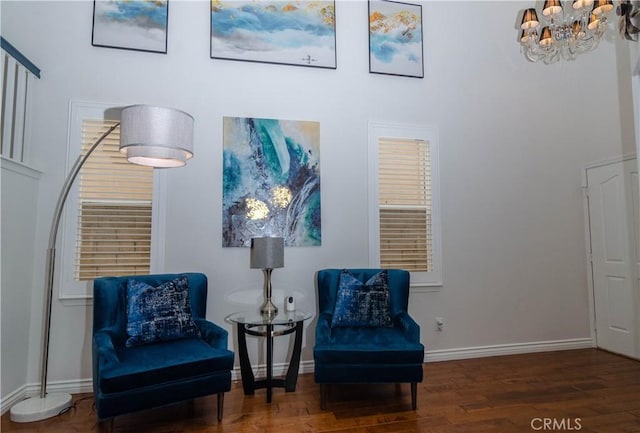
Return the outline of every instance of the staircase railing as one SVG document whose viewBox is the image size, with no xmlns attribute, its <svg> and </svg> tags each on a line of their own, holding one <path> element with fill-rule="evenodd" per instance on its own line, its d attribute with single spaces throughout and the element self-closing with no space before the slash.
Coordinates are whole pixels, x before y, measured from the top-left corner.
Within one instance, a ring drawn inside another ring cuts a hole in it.
<svg viewBox="0 0 640 433">
<path fill-rule="evenodd" d="M 0 36 L 1 60 L 1 78 L 0 85 L 2 93 L 2 113 L 0 117 L 0 154 L 4 157 L 20 163 L 25 162 L 26 152 L 26 135 L 28 131 L 27 125 L 29 116 L 29 105 L 32 80 L 40 78 L 40 69 L 4 38 Z"/>
</svg>

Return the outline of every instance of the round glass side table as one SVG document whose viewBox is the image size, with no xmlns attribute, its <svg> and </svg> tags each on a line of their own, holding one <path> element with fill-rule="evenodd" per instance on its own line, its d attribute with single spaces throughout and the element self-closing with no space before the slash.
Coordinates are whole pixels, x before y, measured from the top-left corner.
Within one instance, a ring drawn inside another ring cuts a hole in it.
<svg viewBox="0 0 640 433">
<path fill-rule="evenodd" d="M 236 324 L 242 381 L 245 395 L 253 395 L 256 389 L 265 388 L 267 404 L 272 401 L 272 387 L 283 387 L 287 393 L 295 391 L 301 354 L 303 322 L 311 318 L 311 315 L 299 310 L 290 312 L 280 311 L 275 317 L 264 316 L 255 311 L 236 312 L 226 316 L 225 321 Z M 295 332 L 294 344 L 288 369 L 284 378 L 273 378 L 273 341 L 274 337 L 287 335 Z M 246 334 L 266 338 L 267 365 L 266 378 L 255 379 L 247 351 Z"/>
</svg>

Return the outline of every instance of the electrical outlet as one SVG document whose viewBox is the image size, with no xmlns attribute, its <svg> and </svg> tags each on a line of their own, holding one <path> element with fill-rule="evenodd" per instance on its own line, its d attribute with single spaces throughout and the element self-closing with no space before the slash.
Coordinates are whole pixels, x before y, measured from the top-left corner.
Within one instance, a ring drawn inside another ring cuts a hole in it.
<svg viewBox="0 0 640 433">
<path fill-rule="evenodd" d="M 436 317 L 435 322 L 436 320 L 436 330 L 440 332 L 443 331 L 444 323 L 444 322 L 443 318 L 439 317 Z"/>
</svg>

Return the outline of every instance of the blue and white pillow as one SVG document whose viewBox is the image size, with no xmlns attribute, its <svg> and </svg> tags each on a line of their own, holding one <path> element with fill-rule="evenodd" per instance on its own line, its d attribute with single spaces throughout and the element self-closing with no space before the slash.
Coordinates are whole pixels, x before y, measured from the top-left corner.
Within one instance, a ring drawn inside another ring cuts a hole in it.
<svg viewBox="0 0 640 433">
<path fill-rule="evenodd" d="M 393 325 L 390 312 L 388 284 L 388 274 L 385 269 L 374 275 L 367 281 L 363 283 L 345 269 L 340 273 L 339 284 L 334 312 L 332 318 L 331 327 L 350 326 L 385 327 L 389 327 Z"/>
<path fill-rule="evenodd" d="M 193 320 L 191 310 L 188 279 L 185 274 L 173 280 L 162 284 L 156 287 L 134 279 L 129 279 L 127 285 L 127 334 L 126 347 L 132 347 L 157 342 L 200 336 L 199 330 Z"/>
</svg>

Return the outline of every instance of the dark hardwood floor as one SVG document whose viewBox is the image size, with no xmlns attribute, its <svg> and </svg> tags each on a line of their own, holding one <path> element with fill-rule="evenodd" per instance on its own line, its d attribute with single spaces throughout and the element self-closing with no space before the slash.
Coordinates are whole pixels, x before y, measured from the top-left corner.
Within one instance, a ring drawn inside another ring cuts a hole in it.
<svg viewBox="0 0 640 433">
<path fill-rule="evenodd" d="M 418 410 L 411 410 L 409 385 L 382 385 L 330 386 L 327 410 L 320 411 L 319 386 L 314 383 L 312 374 L 300 375 L 296 392 L 286 393 L 280 388 L 275 389 L 272 404 L 265 403 L 265 390 L 258 390 L 254 396 L 243 396 L 241 383 L 234 383 L 231 392 L 226 394 L 223 422 L 217 422 L 215 395 L 191 402 L 116 418 L 113 427 L 114 433 L 201 433 L 210 432 L 285 433 L 338 432 L 361 433 L 405 433 L 414 432 L 447 433 L 506 433 L 576 431 L 587 433 L 640 433 L 640 362 L 595 349 L 586 349 L 450 361 L 424 364 L 425 379 L 418 389 Z M 75 395 L 76 405 L 72 410 L 53 419 L 27 424 L 11 423 L 8 413 L 2 416 L 0 427 L 3 433 L 24 432 L 68 433 L 98 431 L 91 394 Z"/>
</svg>

